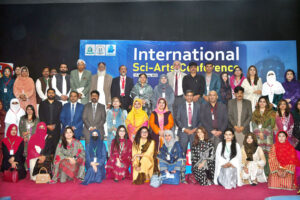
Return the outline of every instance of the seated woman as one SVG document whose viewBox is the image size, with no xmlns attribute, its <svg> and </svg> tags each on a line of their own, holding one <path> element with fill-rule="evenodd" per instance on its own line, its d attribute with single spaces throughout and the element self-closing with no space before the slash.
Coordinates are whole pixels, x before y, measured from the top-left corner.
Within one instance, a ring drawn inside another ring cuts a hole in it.
<svg viewBox="0 0 300 200">
<path fill-rule="evenodd" d="M 155 168 L 155 171 L 158 170 L 157 167 L 155 149 L 155 141 L 151 139 L 151 135 L 149 133 L 149 129 L 146 127 L 141 127 L 138 131 L 134 140 L 132 150 L 132 158 L 133 180 L 133 184 L 138 184 L 136 185 L 142 184 L 145 182 L 149 182 Z"/>
<path fill-rule="evenodd" d="M 43 150 L 45 146 L 45 142 L 47 135 L 47 127 L 45 123 L 43 122 L 41 122 L 37 124 L 37 128 L 35 134 L 33 134 L 28 143 L 28 153 L 26 161 L 27 162 L 27 166 L 29 166 L 30 170 L 30 179 L 35 181 L 37 177 L 32 175 L 34 167 L 38 158 L 40 155 L 42 148 Z"/>
<path fill-rule="evenodd" d="M 115 183 L 126 178 L 130 178 L 129 168 L 131 164 L 132 154 L 132 143 L 130 140 L 126 129 L 124 125 L 120 125 L 117 130 L 115 139 L 112 142 L 110 153 L 110 156 L 105 168 L 106 168 L 106 177 L 114 179 Z"/>
<path fill-rule="evenodd" d="M 159 153 L 157 157 L 159 161 L 160 172 L 162 176 L 166 176 L 162 183 L 165 184 L 171 184 L 178 185 L 180 182 L 180 177 L 181 169 L 184 164 L 185 158 L 181 147 L 175 136 L 171 130 L 165 130 L 163 133 L 164 140 L 164 144 L 163 145 L 160 149 Z"/>
<path fill-rule="evenodd" d="M 262 149 L 258 144 L 257 140 L 256 135 L 252 133 L 249 133 L 245 135 L 245 136 L 242 149 L 242 175 L 241 173 L 243 183 L 246 184 L 250 184 L 254 186 L 257 185 L 258 182 L 262 183 L 267 181 L 264 171 L 264 167 L 266 164 L 266 159 L 264 153 Z"/>
<path fill-rule="evenodd" d="M 90 137 L 90 143 L 86 144 L 86 163 L 85 165 L 87 170 L 86 173 L 84 180 L 82 183 L 83 185 L 87 185 L 91 183 L 101 183 L 104 178 L 105 180 L 105 162 L 107 154 L 106 148 L 105 145 L 101 139 L 101 135 L 99 131 L 95 130 L 91 132 Z"/>
<path fill-rule="evenodd" d="M 61 138 L 60 142 L 57 146 L 55 155 L 54 160 L 54 170 L 53 177 L 50 183 L 56 183 L 60 178 L 60 182 L 63 183 L 67 181 L 67 179 L 71 179 L 71 180 L 76 178 L 83 181 L 85 174 L 85 167 L 84 169 L 85 161 L 85 152 L 83 146 L 79 141 L 74 138 L 74 132 L 71 127 L 67 127 L 64 131 Z"/>
<path fill-rule="evenodd" d="M 284 131 L 278 131 L 276 135 L 276 141 L 274 145 L 273 145 L 269 154 L 270 174 L 268 178 L 268 187 L 272 189 L 276 189 L 295 190 L 296 188 L 296 183 L 295 170 L 296 166 L 300 166 L 299 160 L 297 158 L 296 151 L 293 146 L 289 143 L 288 138 L 288 134 Z"/>
<path fill-rule="evenodd" d="M 152 130 L 152 137 L 155 141 L 157 150 L 162 147 L 164 139 L 163 141 L 163 138 L 164 130 L 170 130 L 172 129 L 174 124 L 174 120 L 172 115 L 170 111 L 168 111 L 167 101 L 163 98 L 159 98 L 157 102 L 156 109 L 151 113 L 149 121 L 149 124 Z"/>
<path fill-rule="evenodd" d="M 24 142 L 22 138 L 23 137 L 17 136 L 18 129 L 17 131 L 17 125 L 15 124 L 11 124 L 8 128 L 7 132 L 7 136 L 2 140 L 2 147 L 3 157 L 1 169 L 2 172 L 11 168 L 17 169 L 18 173 L 18 179 L 24 179 L 26 176 L 26 172 L 24 164 L 25 164 L 25 157 L 23 156 L 24 150 Z"/>
<path fill-rule="evenodd" d="M 201 185 L 212 185 L 213 183 L 214 178 L 215 162 L 214 149 L 214 145 L 209 141 L 208 140 L 208 134 L 206 130 L 202 127 L 199 127 L 197 130 L 191 150 L 192 160 L 192 172 L 194 176 L 196 181 Z"/>
<path fill-rule="evenodd" d="M 239 145 L 236 141 L 235 135 L 233 130 L 231 129 L 226 129 L 224 133 L 224 137 L 222 141 L 218 144 L 216 152 L 214 183 L 217 185 L 221 185 L 226 188 L 224 189 L 229 189 L 236 188 L 236 186 L 242 186 L 242 181 L 240 176 L 241 170 L 241 150 Z"/>
<path fill-rule="evenodd" d="M 125 121 L 129 136 L 129 137 L 132 143 L 133 142 L 136 134 L 139 129 L 144 126 L 148 127 L 148 116 L 146 112 L 142 109 L 142 100 L 140 99 L 135 99 L 133 103 L 133 105 L 132 109 L 127 116 L 126 121 Z"/>
</svg>

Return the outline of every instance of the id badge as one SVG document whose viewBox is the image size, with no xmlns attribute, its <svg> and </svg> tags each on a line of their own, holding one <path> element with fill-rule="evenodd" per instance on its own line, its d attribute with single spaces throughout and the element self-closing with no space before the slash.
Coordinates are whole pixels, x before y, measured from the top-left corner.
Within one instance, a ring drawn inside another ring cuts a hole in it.
<svg viewBox="0 0 300 200">
<path fill-rule="evenodd" d="M 212 120 L 215 120 L 214 114 L 212 114 Z"/>
<path fill-rule="evenodd" d="M 97 157 L 94 157 L 93 162 L 97 163 Z"/>
<path fill-rule="evenodd" d="M 209 86 L 207 86 L 207 95 L 209 95 Z"/>
<path fill-rule="evenodd" d="M 287 126 L 285 124 L 283 127 L 284 131 L 287 131 Z"/>
<path fill-rule="evenodd" d="M 8 90 L 6 89 L 8 88 L 4 88 L 4 93 L 7 93 Z"/>
<path fill-rule="evenodd" d="M 10 150 L 10 155 L 14 155 L 14 150 L 12 150 L 14 149 Z"/>
<path fill-rule="evenodd" d="M 260 130 L 262 128 L 262 124 L 259 124 L 258 127 Z"/>
<path fill-rule="evenodd" d="M 113 125 L 116 125 L 116 120 L 113 120 Z"/>
<path fill-rule="evenodd" d="M 166 159 L 169 160 L 170 160 L 170 155 L 168 153 Z"/>
<path fill-rule="evenodd" d="M 140 94 L 143 94 L 143 90 L 144 89 L 140 90 Z"/>
<path fill-rule="evenodd" d="M 162 93 L 162 98 L 165 98 L 166 94 L 165 96 L 165 92 Z"/>
</svg>

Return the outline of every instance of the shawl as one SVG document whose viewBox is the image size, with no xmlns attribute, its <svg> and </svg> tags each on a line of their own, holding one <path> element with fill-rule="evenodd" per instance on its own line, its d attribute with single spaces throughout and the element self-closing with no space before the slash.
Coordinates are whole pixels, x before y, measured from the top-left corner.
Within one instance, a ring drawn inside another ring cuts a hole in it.
<svg viewBox="0 0 300 200">
<path fill-rule="evenodd" d="M 5 123 L 11 124 L 16 123 L 18 124 L 20 119 L 24 114 L 25 116 L 25 112 L 20 106 L 19 100 L 16 98 L 15 98 L 10 101 L 10 108 L 7 113 L 5 119 Z M 14 103 L 17 102 L 19 103 L 16 105 L 12 104 Z"/>
<path fill-rule="evenodd" d="M 276 75 L 274 71 L 269 71 L 267 74 L 266 80 L 268 80 L 263 84 L 262 91 L 262 95 L 265 96 L 269 96 L 269 101 L 272 102 L 273 102 L 274 93 L 275 94 L 281 94 L 285 93 L 285 91 L 281 83 L 276 80 Z"/>
<path fill-rule="evenodd" d="M 249 134 L 246 134 L 243 142 L 244 148 L 245 151 L 247 156 L 246 160 L 249 161 L 253 161 L 253 155 L 256 151 L 258 147 L 258 144 L 257 139 L 255 135 L 256 134 L 251 133 L 247 133 Z M 251 136 L 253 140 L 253 141 L 250 145 L 247 141 L 247 139 L 250 135 Z"/>
<path fill-rule="evenodd" d="M 141 99 L 135 99 L 133 103 L 133 105 L 134 105 L 137 100 L 141 105 L 141 107 L 138 109 L 137 109 L 133 106 L 132 106 L 132 110 L 129 113 L 127 117 L 127 119 L 130 123 L 131 124 L 135 127 L 138 127 L 142 125 L 145 121 L 146 120 L 148 119 L 147 113 L 142 109 L 142 101 Z M 129 125 L 127 124 L 126 124 L 127 126 Z"/>
<path fill-rule="evenodd" d="M 256 108 L 254 112 L 253 113 L 252 117 L 252 121 L 256 123 L 257 124 L 261 124 L 263 125 L 268 119 L 273 118 L 275 119 L 276 115 L 276 112 L 274 110 L 270 109 L 265 109 L 264 113 L 263 114 L 262 116 L 259 109 L 260 108 Z"/>
<path fill-rule="evenodd" d="M 160 94 L 162 94 L 164 92 L 167 94 L 171 94 L 173 91 L 172 87 L 169 85 L 167 75 L 166 74 L 162 74 L 160 77 L 159 82 L 157 86 L 157 89 Z M 161 83 L 161 79 L 164 78 L 166 78 L 167 80 L 167 82 L 165 84 Z"/>
<path fill-rule="evenodd" d="M 89 150 L 88 148 L 88 150 L 90 158 L 94 158 L 93 157 L 101 155 L 102 148 L 104 144 L 103 141 L 102 139 L 101 141 L 101 135 L 99 130 L 94 130 L 90 132 L 90 143 L 88 145 Z M 97 132 L 98 134 L 98 139 L 96 141 L 93 139 L 92 138 L 92 134 L 93 132 Z M 95 156 L 94 154 L 94 150 L 96 154 Z"/>
<path fill-rule="evenodd" d="M 18 132 L 18 129 L 16 124 L 11 124 L 8 128 L 7 132 L 6 136 L 7 135 L 2 141 L 5 145 L 7 147 L 8 151 L 13 150 L 14 150 L 14 154 L 16 153 L 18 149 L 20 144 L 22 143 L 23 139 L 22 137 L 18 136 L 17 135 L 17 134 L 14 136 L 11 135 L 12 128 L 14 127 L 16 128 L 16 132 Z"/>
<path fill-rule="evenodd" d="M 164 102 L 166 102 L 165 109 L 162 111 L 160 111 L 158 107 L 159 107 L 159 102 L 161 99 L 165 99 L 163 98 L 159 98 L 157 102 L 155 112 L 157 113 L 159 125 L 160 129 L 163 130 L 164 126 L 164 115 L 168 110 L 168 108 L 167 101 Z"/>
<path fill-rule="evenodd" d="M 239 83 L 237 84 L 239 85 L 235 85 L 235 77 L 233 74 L 230 78 L 230 85 L 233 91 L 235 88 L 235 87 L 240 86 L 241 86 L 241 85 L 243 82 L 245 78 L 246 77 L 242 76 Z"/>
</svg>

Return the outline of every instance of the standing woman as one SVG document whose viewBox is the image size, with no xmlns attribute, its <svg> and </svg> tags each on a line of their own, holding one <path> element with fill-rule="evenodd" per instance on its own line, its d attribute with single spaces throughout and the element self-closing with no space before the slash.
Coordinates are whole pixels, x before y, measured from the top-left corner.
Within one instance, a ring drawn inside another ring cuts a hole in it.
<svg viewBox="0 0 300 200">
<path fill-rule="evenodd" d="M 148 127 L 148 116 L 146 112 L 142 109 L 142 100 L 140 99 L 135 99 L 133 103 L 133 105 L 132 109 L 127 116 L 126 121 L 125 121 L 129 136 L 130 140 L 133 142 L 136 134 L 139 129 L 144 126 Z"/>
<path fill-rule="evenodd" d="M 7 112 L 5 118 L 5 136 L 6 134 L 7 128 L 12 124 L 16 124 L 18 127 L 21 118 L 24 114 L 25 116 L 25 112 L 20 106 L 19 100 L 16 98 L 15 98 L 11 100 L 10 104 L 10 108 Z M 20 135 L 20 133 L 17 134 Z"/>
<path fill-rule="evenodd" d="M 204 127 L 201 127 L 197 128 L 197 133 L 194 140 L 191 151 L 192 155 L 192 172 L 194 175 L 196 181 L 201 185 L 212 185 L 214 180 L 215 160 L 214 150 L 214 146 L 208 139 L 208 134 Z"/>
<path fill-rule="evenodd" d="M 23 156 L 24 146 L 24 142 L 22 138 L 23 137 L 17 136 L 18 131 L 17 129 L 17 125 L 13 124 L 11 124 L 8 128 L 7 133 L 7 137 L 4 138 L 2 142 L 3 157 L 1 169 L 2 172 L 11 168 L 17 169 L 18 173 L 18 179 L 20 180 L 25 178 L 26 176 L 26 172 L 24 164 L 25 164 L 25 157 Z"/>
<path fill-rule="evenodd" d="M 242 85 L 241 86 L 245 89 L 244 98 L 250 100 L 252 105 L 252 110 L 253 112 L 260 96 L 261 96 L 262 92 L 262 81 L 260 77 L 258 77 L 257 68 L 253 65 L 251 65 L 248 69 L 247 75 L 247 79 L 243 81 Z"/>
<path fill-rule="evenodd" d="M 13 88 L 13 92 L 16 97 L 20 102 L 21 107 L 24 111 L 26 109 L 27 105 L 33 105 L 36 111 L 37 111 L 36 102 L 36 95 L 35 84 L 33 80 L 29 76 L 29 71 L 27 67 L 25 66 L 21 68 L 21 76 L 18 77 L 15 82 Z"/>
<path fill-rule="evenodd" d="M 70 179 L 76 179 L 83 180 L 85 175 L 85 152 L 83 146 L 79 140 L 74 139 L 74 132 L 71 127 L 67 127 L 62 134 L 61 140 L 57 146 L 54 159 L 54 170 L 53 177 L 50 183 L 56 183 L 60 178 L 60 182 L 63 183 Z"/>
<path fill-rule="evenodd" d="M 32 105 L 28 105 L 26 108 L 26 112 L 24 116 L 21 117 L 19 125 L 20 134 L 21 136 L 24 140 L 24 156 L 27 157 L 27 148 L 30 137 L 36 132 L 37 125 L 40 121 L 39 122 L 39 118 L 37 118 L 35 114 L 35 110 L 33 106 Z M 29 167 L 29 165 L 26 166 Z"/>
<path fill-rule="evenodd" d="M 5 124 L 4 120 L 5 120 L 6 111 L 4 109 L 3 103 L 0 99 L 0 143 L 1 144 L 5 134 L 4 135 L 5 129 Z M 3 155 L 2 152 L 2 146 L 0 145 L 0 169 L 1 167 Z"/>
<path fill-rule="evenodd" d="M 283 99 L 279 101 L 278 106 L 278 110 L 276 114 L 276 122 L 277 130 L 281 130 L 285 131 L 288 135 L 288 139 L 289 143 L 295 147 L 297 142 L 297 140 L 293 135 L 294 120 L 292 114 L 288 105 L 288 102 L 285 100 Z"/>
<path fill-rule="evenodd" d="M 12 73 L 12 69 L 9 67 L 5 67 L 4 70 L 4 75 L 0 80 L 0 93 L 1 95 L 0 100 L 2 101 L 4 108 L 5 111 L 8 111 L 10 107 L 10 101 L 15 97 L 13 93 L 13 87 L 15 80 L 13 77 Z"/>
<path fill-rule="evenodd" d="M 283 96 L 285 92 L 285 90 L 282 85 L 281 83 L 276 80 L 276 75 L 274 71 L 269 71 L 267 74 L 266 79 L 267 81 L 263 84 L 262 91 L 262 96 L 268 96 L 269 101 L 274 109 L 277 109 L 277 105 L 280 99 L 282 99 Z"/>
<path fill-rule="evenodd" d="M 221 185 L 226 188 L 224 189 L 229 189 L 236 188 L 236 186 L 242 186 L 242 182 L 240 174 L 241 174 L 241 150 L 239 145 L 236 141 L 235 135 L 233 130 L 231 129 L 226 129 L 224 133 L 224 136 L 223 141 L 218 144 L 216 152 L 214 183 L 217 185 Z"/>
<path fill-rule="evenodd" d="M 266 164 L 264 168 L 266 176 L 270 175 L 269 174 L 268 156 L 271 148 L 274 142 L 273 137 L 273 131 L 275 127 L 275 121 L 276 113 L 272 108 L 269 102 L 267 97 L 263 96 L 261 96 L 258 101 L 258 103 L 254 112 L 253 111 L 252 120 L 252 126 L 253 132 L 256 136 L 258 145 L 261 147 L 265 155 L 267 164 Z"/>
<path fill-rule="evenodd" d="M 232 95 L 234 98 L 234 91 L 235 87 L 240 86 L 241 86 L 245 78 L 243 75 L 242 69 L 238 66 L 236 67 L 235 67 L 233 71 L 233 75 L 230 78 L 230 84 L 232 91 Z"/>
<path fill-rule="evenodd" d="M 152 108 L 153 111 L 156 107 L 157 106 L 153 104 L 156 102 L 158 102 L 158 99 L 163 98 L 168 102 L 168 110 L 172 112 L 172 107 L 175 100 L 175 97 L 174 92 L 171 86 L 169 85 L 167 75 L 165 74 L 163 74 L 160 76 L 159 83 L 157 86 L 156 85 L 153 91 L 152 104 L 153 102 Z"/>
<path fill-rule="evenodd" d="M 296 151 L 293 146 L 289 143 L 288 138 L 288 134 L 284 131 L 278 131 L 276 135 L 276 142 L 272 147 L 269 156 L 269 163 L 271 172 L 268 179 L 268 187 L 272 189 L 276 189 L 295 190 L 296 188 L 296 184 L 295 167 L 300 165 L 299 161 L 296 154 Z"/>
<path fill-rule="evenodd" d="M 107 154 L 105 145 L 101 139 L 101 135 L 99 131 L 97 130 L 92 130 L 90 136 L 90 141 L 91 142 L 86 145 L 86 161 L 85 165 L 87 170 L 86 174 L 84 178 L 83 185 L 87 185 L 91 183 L 101 183 L 104 178 L 105 180 L 105 163 Z"/>
<path fill-rule="evenodd" d="M 147 83 L 147 76 L 145 73 L 141 73 L 139 76 L 139 78 L 138 82 L 132 89 L 130 95 L 133 99 L 138 98 L 142 100 L 142 107 L 144 111 L 146 111 L 147 114 L 150 115 L 152 106 L 152 102 L 151 102 L 153 94 L 153 90 L 151 86 Z"/>
<path fill-rule="evenodd" d="M 266 176 L 264 172 L 264 167 L 266 164 L 266 159 L 263 151 L 261 147 L 259 146 L 258 145 L 256 137 L 257 136 L 252 133 L 248 133 L 245 137 L 243 142 L 242 153 L 242 180 L 244 184 L 250 184 L 254 186 L 256 186 L 260 181 L 260 183 L 267 182 Z"/>
<path fill-rule="evenodd" d="M 172 115 L 170 111 L 168 111 L 168 105 L 166 99 L 162 98 L 159 98 L 156 105 L 156 109 L 152 112 L 149 120 L 149 124 L 152 130 L 152 139 L 154 139 L 156 143 L 156 149 L 158 150 L 162 147 L 164 139 L 163 138 L 164 130 L 170 130 L 172 129 L 174 124 L 174 120 Z"/>
<path fill-rule="evenodd" d="M 296 76 L 294 71 L 290 69 L 288 69 L 285 73 L 285 82 L 282 83 L 283 89 L 284 87 L 285 92 L 283 96 L 283 99 L 286 99 L 289 104 L 289 106 L 291 109 L 295 109 L 295 106 L 296 102 L 300 97 L 300 82 L 296 80 Z"/>
<path fill-rule="evenodd" d="M 229 100 L 232 99 L 232 92 L 231 87 L 229 82 L 228 73 L 226 72 L 223 72 L 220 74 L 221 84 L 220 92 L 222 104 L 223 103 L 227 105 Z"/>
<path fill-rule="evenodd" d="M 129 138 L 128 134 L 124 125 L 120 125 L 117 130 L 115 139 L 112 142 L 109 160 L 108 159 L 105 169 L 106 167 L 106 177 L 112 179 L 116 182 L 123 180 L 126 178 L 130 178 L 129 167 L 131 166 L 132 152 L 132 143 Z"/>
<path fill-rule="evenodd" d="M 140 185 L 140 184 L 144 184 L 145 182 L 149 182 L 154 172 L 158 172 L 157 160 L 155 150 L 155 141 L 151 139 L 151 136 L 147 127 L 141 127 L 138 131 L 134 140 L 132 148 L 132 158 L 133 180 L 133 184 Z"/>
<path fill-rule="evenodd" d="M 127 111 L 122 109 L 121 106 L 121 102 L 119 98 L 120 97 L 116 97 L 112 98 L 112 108 L 107 111 L 106 119 L 107 125 L 107 139 L 108 151 L 108 155 L 110 155 L 111 143 L 114 138 L 115 138 L 117 129 L 120 125 L 125 125 L 125 121 L 127 116 Z"/>
</svg>

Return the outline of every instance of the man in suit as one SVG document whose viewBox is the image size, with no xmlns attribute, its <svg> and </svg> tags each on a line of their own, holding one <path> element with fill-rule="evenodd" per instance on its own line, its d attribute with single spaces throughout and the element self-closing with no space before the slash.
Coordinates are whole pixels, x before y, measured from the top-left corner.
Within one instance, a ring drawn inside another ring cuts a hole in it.
<svg viewBox="0 0 300 200">
<path fill-rule="evenodd" d="M 90 137 L 90 132 L 96 129 L 99 130 L 103 141 L 105 133 L 104 130 L 104 124 L 106 121 L 106 117 L 105 106 L 99 103 L 98 104 L 99 96 L 99 91 L 95 90 L 91 92 L 91 102 L 90 102 L 85 105 L 82 117 L 84 125 L 84 127 L 83 131 L 86 142 L 87 143 L 89 143 Z"/>
<path fill-rule="evenodd" d="M 218 96 L 216 91 L 212 90 L 209 93 L 208 98 L 208 102 L 201 105 L 201 121 L 203 126 L 206 130 L 208 133 L 210 140 L 213 144 L 216 151 L 216 148 L 219 142 L 221 142 L 221 138 L 223 131 L 227 128 L 228 122 L 228 118 L 227 107 L 223 103 L 216 101 L 218 100 Z"/>
<path fill-rule="evenodd" d="M 205 78 L 206 84 L 205 91 L 203 97 L 203 99 L 207 102 L 209 101 L 209 97 L 208 96 L 210 91 L 214 90 L 215 92 L 216 90 L 218 97 L 220 94 L 221 82 L 220 78 L 217 74 L 213 73 L 214 65 L 211 63 L 206 63 L 205 66 Z"/>
<path fill-rule="evenodd" d="M 243 144 L 244 136 L 245 134 L 250 132 L 250 122 L 252 118 L 252 108 L 251 103 L 249 100 L 243 99 L 244 92 L 244 88 L 240 87 L 242 86 L 237 86 L 234 90 L 235 95 L 236 99 L 233 99 L 228 102 L 228 109 L 229 127 L 234 129 L 237 141 L 241 147 Z"/>
<path fill-rule="evenodd" d="M 61 64 L 59 68 L 60 73 L 57 74 L 52 77 L 52 88 L 55 90 L 56 94 L 56 98 L 59 99 L 62 104 L 64 104 L 68 102 L 69 95 L 70 91 L 70 76 L 71 75 L 67 74 L 68 70 L 68 68 L 66 64 Z"/>
<path fill-rule="evenodd" d="M 85 69 L 86 64 L 84 60 L 80 59 L 77 62 L 77 68 L 76 70 L 72 70 L 71 75 L 70 82 L 71 86 L 71 90 L 74 90 L 78 92 L 79 94 L 79 102 L 83 104 L 84 104 L 88 103 L 89 99 L 89 94 L 91 83 L 91 78 L 92 76 L 90 71 L 86 70 Z"/>
<path fill-rule="evenodd" d="M 106 65 L 104 62 L 100 62 L 98 65 L 98 69 L 97 74 L 96 74 L 92 76 L 91 87 L 90 92 L 94 90 L 97 90 L 100 94 L 99 103 L 106 105 L 106 108 L 110 108 L 111 102 L 111 90 L 112 80 L 112 76 L 106 73 Z"/>
<path fill-rule="evenodd" d="M 124 109 L 128 111 L 128 113 L 131 109 L 132 105 L 132 98 L 130 97 L 130 93 L 134 85 L 133 83 L 133 79 L 129 77 L 126 76 L 127 72 L 127 69 L 125 65 L 121 65 L 119 68 L 120 76 L 115 78 L 112 80 L 111 91 L 111 97 L 119 97 L 121 101 L 122 107 Z"/>
<path fill-rule="evenodd" d="M 68 126 L 72 127 L 73 130 L 75 134 L 75 138 L 79 140 L 80 140 L 81 136 L 83 136 L 82 132 L 83 130 L 83 125 L 82 116 L 84 108 L 83 104 L 77 102 L 79 94 L 75 91 L 71 91 L 69 99 L 70 99 L 70 102 L 64 105 L 60 114 L 60 120 L 62 124 L 62 132 Z"/>
<path fill-rule="evenodd" d="M 173 116 L 176 116 L 177 114 L 178 106 L 183 103 L 184 103 L 185 100 L 183 96 L 184 95 L 182 85 L 183 78 L 187 75 L 185 73 L 181 72 L 181 62 L 179 61 L 174 61 L 173 66 L 174 70 L 171 72 L 167 73 L 168 82 L 172 88 L 174 92 L 175 98 L 173 106 Z"/>
</svg>

